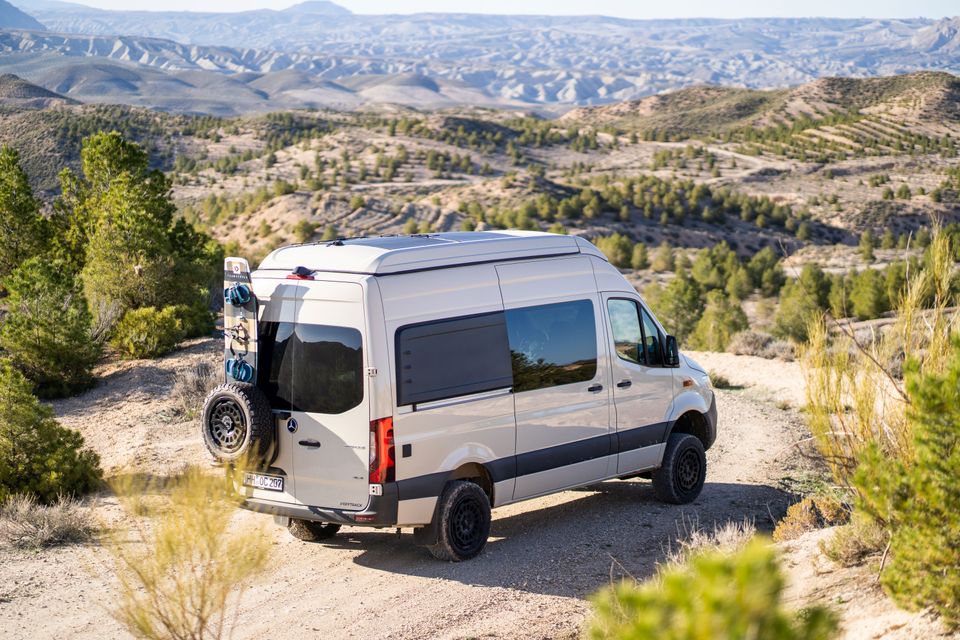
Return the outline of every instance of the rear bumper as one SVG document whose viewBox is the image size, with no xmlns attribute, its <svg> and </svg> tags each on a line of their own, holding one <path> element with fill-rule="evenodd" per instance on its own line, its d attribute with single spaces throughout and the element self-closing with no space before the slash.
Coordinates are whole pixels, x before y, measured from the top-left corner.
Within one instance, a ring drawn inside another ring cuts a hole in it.
<svg viewBox="0 0 960 640">
<path fill-rule="evenodd" d="M 356 526 L 385 527 L 397 525 L 398 499 L 398 488 L 396 483 L 383 484 L 383 496 L 371 496 L 367 508 L 361 511 L 353 511 L 268 502 L 247 497 L 241 505 L 245 509 L 260 513 L 305 520 Z"/>
</svg>

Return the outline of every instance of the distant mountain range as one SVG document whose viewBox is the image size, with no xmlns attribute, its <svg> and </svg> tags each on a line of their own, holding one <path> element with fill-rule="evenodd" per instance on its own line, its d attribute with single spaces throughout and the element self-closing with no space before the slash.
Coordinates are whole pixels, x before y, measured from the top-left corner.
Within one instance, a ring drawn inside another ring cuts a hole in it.
<svg viewBox="0 0 960 640">
<path fill-rule="evenodd" d="M 330 2 L 308 2 L 285 9 L 227 13 L 108 11 L 51 0 L 13 0 L 39 22 L 33 26 L 14 25 L 4 20 L 6 2 L 0 2 L 0 70 L 13 72 L 48 89 L 81 100 L 124 102 L 167 109 L 228 113 L 308 106 L 351 108 L 378 102 L 396 102 L 416 107 L 474 104 L 562 111 L 574 106 L 605 104 L 699 84 L 760 88 L 793 86 L 828 76 L 882 76 L 921 70 L 960 72 L 960 18 L 887 20 L 816 19 L 684 20 L 637 21 L 597 16 L 569 17 L 468 15 L 464 14 L 356 15 Z"/>
</svg>

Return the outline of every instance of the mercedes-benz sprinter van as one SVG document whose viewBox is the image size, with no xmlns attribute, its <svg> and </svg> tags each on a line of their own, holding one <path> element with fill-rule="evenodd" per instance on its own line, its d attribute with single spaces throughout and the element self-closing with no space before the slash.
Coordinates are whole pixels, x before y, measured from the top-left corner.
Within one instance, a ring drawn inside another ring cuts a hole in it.
<svg viewBox="0 0 960 640">
<path fill-rule="evenodd" d="M 314 540 L 333 536 L 341 526 L 414 527 L 415 540 L 441 559 L 459 561 L 480 554 L 489 533 L 491 508 L 609 479 L 647 475 L 660 499 L 681 504 L 697 498 L 706 477 L 705 453 L 716 438 L 717 411 L 707 372 L 681 353 L 630 283 L 584 238 L 531 232 L 497 231 L 348 239 L 286 247 L 273 251 L 251 275 L 241 259 L 226 260 L 227 381 L 206 398 L 202 422 L 204 440 L 214 457 L 226 463 L 245 456 L 255 461 L 242 476 L 246 508 L 275 515 L 298 537 Z"/>
</svg>

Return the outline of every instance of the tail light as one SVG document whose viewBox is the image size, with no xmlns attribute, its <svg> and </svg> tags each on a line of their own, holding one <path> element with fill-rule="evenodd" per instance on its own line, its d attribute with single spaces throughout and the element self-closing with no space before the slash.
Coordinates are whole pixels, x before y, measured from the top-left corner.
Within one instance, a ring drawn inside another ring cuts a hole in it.
<svg viewBox="0 0 960 640">
<path fill-rule="evenodd" d="M 395 454 L 393 424 L 392 417 L 370 421 L 369 471 L 369 483 L 374 484 L 380 484 L 395 481 Z"/>
</svg>

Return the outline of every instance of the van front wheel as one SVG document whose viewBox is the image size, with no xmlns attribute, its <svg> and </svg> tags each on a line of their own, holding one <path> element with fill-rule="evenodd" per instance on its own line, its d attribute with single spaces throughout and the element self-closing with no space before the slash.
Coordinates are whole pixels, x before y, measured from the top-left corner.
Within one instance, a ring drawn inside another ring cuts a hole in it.
<svg viewBox="0 0 960 640">
<path fill-rule="evenodd" d="M 455 481 L 448 484 L 440 498 L 437 512 L 439 537 L 437 543 L 428 547 L 431 554 L 439 560 L 458 562 L 468 560 L 480 554 L 488 539 L 491 520 L 491 509 L 489 500 L 486 494 L 477 484 L 466 481 Z"/>
<path fill-rule="evenodd" d="M 340 529 L 342 525 L 330 523 L 325 523 L 296 519 L 291 518 L 288 525 L 288 531 L 297 539 L 310 542 L 315 542 L 329 539 L 335 536 Z"/>
<path fill-rule="evenodd" d="M 705 481 L 706 471 L 706 459 L 703 445 L 697 437 L 689 434 L 676 433 L 669 436 L 661 467 L 653 472 L 653 487 L 656 495 L 661 501 L 673 504 L 688 504 L 699 496 Z"/>
</svg>

